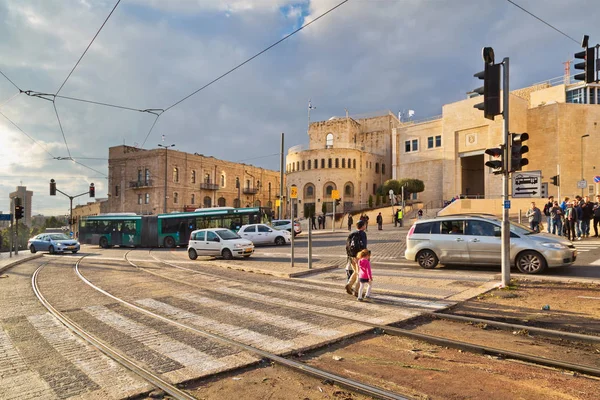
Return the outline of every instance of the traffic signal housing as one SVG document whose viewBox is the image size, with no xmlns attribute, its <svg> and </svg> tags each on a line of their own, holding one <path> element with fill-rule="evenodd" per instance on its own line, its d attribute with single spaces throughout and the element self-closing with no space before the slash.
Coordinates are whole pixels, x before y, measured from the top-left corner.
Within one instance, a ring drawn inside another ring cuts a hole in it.
<svg viewBox="0 0 600 400">
<path fill-rule="evenodd" d="M 529 152 L 529 147 L 523 143 L 529 139 L 528 133 L 511 133 L 511 156 L 510 171 L 513 172 L 522 170 L 522 167 L 529 164 L 529 160 L 523 157 L 523 155 Z"/>
<path fill-rule="evenodd" d="M 18 220 L 23 218 L 24 214 L 24 210 L 23 206 L 19 205 L 16 205 L 15 208 L 15 219 Z"/>
<path fill-rule="evenodd" d="M 484 117 L 493 121 L 495 116 L 501 114 L 500 107 L 500 72 L 501 64 L 495 64 L 485 63 L 484 71 L 474 74 L 474 77 L 484 80 L 484 85 L 474 90 L 474 92 L 484 96 L 483 102 L 474 105 L 474 108 L 484 111 Z"/>
<path fill-rule="evenodd" d="M 504 171 L 504 164 L 503 159 L 504 151 L 504 147 L 505 146 L 501 145 L 497 148 L 493 148 L 487 149 L 486 148 L 485 153 L 495 158 L 499 158 L 496 160 L 490 160 L 485 163 L 485 166 L 492 168 L 494 174 L 502 174 Z"/>
<path fill-rule="evenodd" d="M 581 62 L 574 65 L 574 69 L 579 70 L 583 70 L 584 72 L 574 75 L 575 80 L 585 81 L 587 83 L 592 83 L 596 81 L 595 60 L 595 47 L 589 47 L 584 50 L 580 52 L 574 54 L 574 58 L 585 60 Z"/>
<path fill-rule="evenodd" d="M 89 187 L 89 197 L 95 197 L 95 188 L 94 183 L 91 183 Z"/>
<path fill-rule="evenodd" d="M 56 183 L 54 179 L 51 179 L 50 182 L 50 196 L 55 196 L 56 194 Z"/>
<path fill-rule="evenodd" d="M 338 198 L 339 199 L 335 199 L 335 203 L 336 207 L 340 205 L 340 201 L 342 201 Z"/>
<path fill-rule="evenodd" d="M 551 179 L 551 183 L 555 186 L 560 186 L 560 179 L 559 175 L 557 175 L 550 178 Z"/>
</svg>

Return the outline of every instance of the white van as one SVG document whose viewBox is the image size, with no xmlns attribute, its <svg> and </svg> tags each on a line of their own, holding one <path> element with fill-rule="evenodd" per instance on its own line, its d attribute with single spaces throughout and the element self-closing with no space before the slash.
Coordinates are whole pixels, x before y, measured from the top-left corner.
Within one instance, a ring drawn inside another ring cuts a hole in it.
<svg viewBox="0 0 600 400">
<path fill-rule="evenodd" d="M 188 254 L 190 259 L 194 260 L 199 256 L 221 256 L 225 259 L 232 259 L 235 257 L 241 257 L 248 258 L 254 253 L 254 244 L 250 240 L 244 239 L 231 230 L 223 228 L 213 228 L 207 229 L 196 230 L 191 233 L 190 239 L 188 245 Z"/>
</svg>

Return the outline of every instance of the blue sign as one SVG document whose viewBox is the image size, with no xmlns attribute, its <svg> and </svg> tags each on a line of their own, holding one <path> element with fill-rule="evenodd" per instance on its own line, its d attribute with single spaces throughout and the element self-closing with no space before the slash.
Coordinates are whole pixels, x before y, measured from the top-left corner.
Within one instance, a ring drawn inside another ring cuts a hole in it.
<svg viewBox="0 0 600 400">
<path fill-rule="evenodd" d="M 504 203 L 504 209 L 510 209 L 511 207 L 511 201 L 509 200 L 505 200 Z"/>
<path fill-rule="evenodd" d="M 11 220 L 11 216 L 13 215 L 10 214 L 0 214 L 0 221 L 9 221 Z"/>
<path fill-rule="evenodd" d="M 596 183 L 600 183 L 600 176 L 595 176 L 594 178 L 594 182 Z"/>
</svg>

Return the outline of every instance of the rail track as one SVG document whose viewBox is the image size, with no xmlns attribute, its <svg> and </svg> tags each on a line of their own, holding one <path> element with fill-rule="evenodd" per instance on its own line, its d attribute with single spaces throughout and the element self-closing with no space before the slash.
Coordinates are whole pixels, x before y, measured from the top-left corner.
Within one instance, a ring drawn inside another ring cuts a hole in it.
<svg viewBox="0 0 600 400">
<path fill-rule="evenodd" d="M 409 330 L 387 325 L 381 325 L 342 316 L 329 314 L 311 310 L 310 313 L 331 317 L 349 322 L 359 323 L 391 335 L 406 337 L 430 343 L 480 354 L 484 354 L 523 361 L 548 367 L 572 371 L 593 376 L 600 377 L 600 368 L 586 365 L 578 364 L 517 352 L 450 339 L 437 336 L 419 333 Z M 582 341 L 594 343 L 600 343 L 600 337 L 596 336 L 566 332 L 522 325 L 505 323 L 491 320 L 440 313 L 424 312 L 423 316 L 473 323 L 483 323 L 503 329 L 523 329 L 543 335 L 576 341 Z M 150 249 L 149 254 L 157 262 L 181 270 L 215 279 L 226 279 L 219 275 L 204 271 L 199 271 L 174 264 L 155 257 Z M 206 288 L 187 281 L 172 278 L 136 265 L 127 258 L 129 252 L 124 255 L 124 259 L 131 265 L 147 273 L 185 285 L 206 290 Z M 277 304 L 279 306 L 299 311 L 307 312 L 307 310 L 288 305 Z M 274 304 L 249 296 L 254 301 L 269 305 Z M 248 282 L 240 279 L 227 278 L 227 280 L 243 283 Z"/>
<path fill-rule="evenodd" d="M 396 393 L 321 370 L 307 365 L 230 339 L 165 317 L 120 298 L 93 284 L 82 274 L 79 268 L 80 262 L 87 256 L 82 256 L 76 263 L 74 269 L 78 277 L 93 289 L 118 302 L 130 308 L 159 320 L 194 333 L 203 337 L 236 347 L 307 375 L 334 382 L 340 386 L 377 399 L 406 400 L 410 398 L 402 394 Z M 39 287 L 38 280 L 39 273 L 49 263 L 47 262 L 39 266 L 32 276 L 32 285 L 35 295 L 46 309 L 68 328 L 77 335 L 129 370 L 163 391 L 178 400 L 190 400 L 195 398 L 146 368 L 142 367 L 136 362 L 91 334 L 53 306 L 44 296 Z"/>
</svg>

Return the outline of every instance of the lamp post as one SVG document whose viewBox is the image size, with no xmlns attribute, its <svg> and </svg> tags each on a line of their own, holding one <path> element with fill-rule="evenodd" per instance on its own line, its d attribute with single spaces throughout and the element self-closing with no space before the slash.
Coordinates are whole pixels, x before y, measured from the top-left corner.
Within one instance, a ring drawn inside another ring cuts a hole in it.
<svg viewBox="0 0 600 400">
<path fill-rule="evenodd" d="M 168 148 L 176 146 L 174 145 L 176 144 L 166 145 L 158 144 L 159 147 L 161 147 L 165 148 L 165 166 L 164 187 L 164 205 L 163 212 L 167 214 L 167 184 L 168 164 L 167 162 L 168 158 Z"/>
<path fill-rule="evenodd" d="M 581 181 L 585 180 L 584 179 L 584 168 L 583 149 L 583 139 L 590 136 L 589 134 L 586 134 L 581 136 L 581 152 L 580 156 L 581 162 Z M 584 194 L 584 189 L 582 186 L 581 191 L 581 195 L 583 198 Z"/>
</svg>

